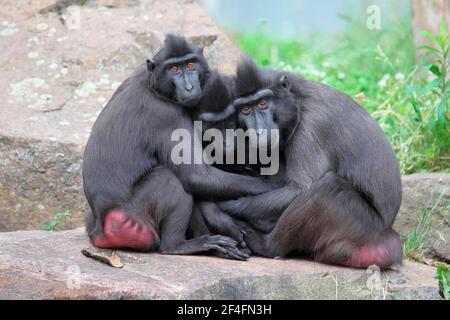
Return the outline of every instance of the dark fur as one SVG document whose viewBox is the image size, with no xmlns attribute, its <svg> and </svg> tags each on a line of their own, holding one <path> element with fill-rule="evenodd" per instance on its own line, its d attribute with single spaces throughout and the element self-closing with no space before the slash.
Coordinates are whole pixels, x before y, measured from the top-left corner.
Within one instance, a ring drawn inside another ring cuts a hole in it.
<svg viewBox="0 0 450 320">
<path fill-rule="evenodd" d="M 118 209 L 123 210 L 139 224 L 151 227 L 160 237 L 160 242 L 152 244 L 152 248 L 159 248 L 161 252 L 169 254 L 189 254 L 214 249 L 230 257 L 242 259 L 246 257 L 238 252 L 234 246 L 236 243 L 225 237 L 206 237 L 189 240 L 184 239 L 191 216 L 193 202 L 191 196 L 202 197 L 229 198 L 265 192 L 271 189 L 258 179 L 226 173 L 207 165 L 174 165 L 170 158 L 171 151 L 176 142 L 171 142 L 171 134 L 173 130 L 183 128 L 193 133 L 192 121 L 187 110 L 176 101 L 172 101 L 173 97 L 168 84 L 161 91 L 161 85 L 158 81 L 158 66 L 168 58 L 187 53 L 198 53 L 199 61 L 204 60 L 197 50 L 191 47 L 181 37 L 169 36 L 165 43 L 165 47 L 154 58 L 154 72 L 149 73 L 143 65 L 120 86 L 100 115 L 94 126 L 85 150 L 83 166 L 84 191 L 92 211 L 88 214 L 86 228 L 91 240 L 95 243 L 95 239 L 103 234 L 105 217 L 113 210 Z M 203 78 L 209 69 L 205 66 Z M 165 97 L 161 96 L 160 92 L 166 92 Z"/>
<path fill-rule="evenodd" d="M 379 127 L 369 114 L 349 97 L 323 84 L 305 80 L 300 76 L 279 71 L 259 69 L 252 60 L 244 59 L 239 66 L 236 81 L 236 91 L 239 97 L 247 96 L 265 88 L 271 88 L 275 93 L 276 110 L 273 115 L 281 131 L 283 169 L 278 174 L 288 183 L 282 188 L 263 195 L 247 197 L 221 203 L 220 207 L 234 216 L 245 219 L 251 223 L 258 221 L 278 221 L 273 231 L 266 235 L 259 233 L 251 228 L 247 228 L 247 244 L 259 255 L 271 257 L 284 256 L 293 252 L 300 252 L 311 256 L 319 261 L 348 265 L 356 267 L 365 267 L 370 259 L 364 259 L 364 254 L 374 252 L 373 248 L 382 248 L 382 254 L 373 260 L 384 267 L 400 262 L 402 254 L 400 242 L 392 227 L 401 203 L 401 180 L 397 161 L 390 145 Z M 286 88 L 279 83 L 284 75 L 290 86 Z"/>
</svg>

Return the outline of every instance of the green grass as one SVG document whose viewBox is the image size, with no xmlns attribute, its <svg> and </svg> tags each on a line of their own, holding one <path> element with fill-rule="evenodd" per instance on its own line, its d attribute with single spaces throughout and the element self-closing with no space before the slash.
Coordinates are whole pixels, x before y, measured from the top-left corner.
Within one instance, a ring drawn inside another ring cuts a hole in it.
<svg viewBox="0 0 450 320">
<path fill-rule="evenodd" d="M 450 298 L 450 268 L 448 264 L 442 264 L 444 263 L 437 265 L 436 276 L 439 284 L 441 295 L 442 295 L 444 299 L 449 300 Z"/>
<path fill-rule="evenodd" d="M 57 212 L 54 217 L 54 219 L 48 222 L 44 225 L 44 230 L 49 231 L 55 231 L 57 227 L 63 225 L 66 218 L 71 216 L 73 214 L 69 211 L 65 211 L 63 212 Z"/>
<path fill-rule="evenodd" d="M 421 218 L 415 230 L 410 233 L 406 238 L 403 243 L 403 248 L 404 256 L 407 258 L 418 261 L 423 261 L 426 255 L 432 247 L 433 243 L 430 243 L 430 232 L 432 229 L 432 218 L 435 213 L 442 210 L 440 209 L 443 205 L 444 209 L 443 208 L 442 212 L 444 216 L 449 211 L 450 207 L 448 203 L 446 205 L 442 202 L 444 198 L 447 193 L 446 187 L 441 193 L 437 199 L 432 206 L 430 204 L 428 207 L 423 213 Z"/>
<path fill-rule="evenodd" d="M 448 32 L 443 24 L 439 35 L 423 34 L 435 43 L 437 47 L 414 48 L 410 21 L 392 21 L 389 27 L 382 30 L 368 30 L 361 21 L 349 21 L 347 30 L 335 39 L 331 39 L 316 35 L 306 43 L 297 39 L 280 40 L 263 32 L 244 33 L 236 36 L 237 43 L 262 66 L 279 68 L 303 74 L 308 79 L 323 82 L 353 97 L 376 119 L 388 137 L 399 159 L 402 173 L 407 174 L 424 171 L 449 171 L 450 151 L 448 96 L 450 91 L 446 78 L 448 74 L 449 63 L 448 59 L 450 42 Z M 421 56 L 420 62 L 416 64 L 416 53 Z"/>
</svg>

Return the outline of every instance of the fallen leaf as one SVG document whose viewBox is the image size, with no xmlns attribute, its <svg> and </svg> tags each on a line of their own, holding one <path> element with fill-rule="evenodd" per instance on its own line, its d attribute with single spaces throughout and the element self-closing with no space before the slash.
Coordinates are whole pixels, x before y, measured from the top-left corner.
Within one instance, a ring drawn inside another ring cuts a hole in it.
<svg viewBox="0 0 450 320">
<path fill-rule="evenodd" d="M 105 251 L 95 248 L 90 248 L 82 249 L 81 252 L 84 256 L 97 260 L 116 268 L 123 268 L 124 265 L 121 261 L 121 259 L 115 252 L 109 253 L 111 251 Z"/>
</svg>

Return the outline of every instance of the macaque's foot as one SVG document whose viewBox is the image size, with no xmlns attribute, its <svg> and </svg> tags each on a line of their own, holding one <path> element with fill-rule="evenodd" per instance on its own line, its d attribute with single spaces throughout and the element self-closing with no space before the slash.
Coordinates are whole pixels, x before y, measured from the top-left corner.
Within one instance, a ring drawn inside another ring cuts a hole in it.
<svg viewBox="0 0 450 320">
<path fill-rule="evenodd" d="M 219 235 L 215 235 L 213 236 L 209 236 L 206 241 L 204 245 L 208 250 L 212 250 L 217 256 L 224 258 L 244 261 L 248 259 L 250 255 L 242 251 L 237 247 L 238 243 L 234 240 L 228 237 L 223 236 Z"/>
<path fill-rule="evenodd" d="M 248 255 L 249 256 L 251 256 L 253 253 L 251 249 L 247 247 L 245 248 L 239 248 L 240 251 Z"/>
<path fill-rule="evenodd" d="M 238 225 L 245 231 L 245 239 L 247 246 L 247 248 L 251 251 L 251 255 L 255 255 L 268 258 L 273 258 L 275 255 L 271 253 L 270 248 L 267 244 L 269 235 L 264 234 L 256 230 L 247 223 L 248 222 L 238 221 Z"/>
<path fill-rule="evenodd" d="M 214 231 L 214 233 L 230 237 L 238 242 L 240 247 L 246 247 L 246 244 L 244 238 L 246 234 L 244 230 L 236 223 L 236 220 L 229 215 L 225 213 L 219 212 L 214 212 L 214 219 L 207 219 L 207 223 L 210 230 Z"/>
<path fill-rule="evenodd" d="M 107 214 L 104 224 L 104 232 L 102 235 L 96 236 L 93 242 L 96 247 L 113 249 L 118 248 L 128 248 L 141 251 L 148 251 L 157 240 L 157 237 L 152 227 L 152 226 L 139 222 L 132 218 L 127 212 L 120 210 L 113 210 Z"/>
</svg>

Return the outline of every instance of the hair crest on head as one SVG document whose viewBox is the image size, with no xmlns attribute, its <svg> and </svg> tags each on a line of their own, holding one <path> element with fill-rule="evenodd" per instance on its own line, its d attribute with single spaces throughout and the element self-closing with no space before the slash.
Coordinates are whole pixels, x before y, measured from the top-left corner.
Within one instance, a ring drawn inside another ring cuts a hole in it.
<svg viewBox="0 0 450 320">
<path fill-rule="evenodd" d="M 193 53 L 197 53 L 201 48 L 197 48 L 186 41 L 186 40 L 183 36 L 174 34 L 167 34 L 165 38 L 163 48 L 159 50 L 156 54 L 153 59 L 156 64 L 160 63 L 167 59 L 173 58 L 180 57 Z"/>
<path fill-rule="evenodd" d="M 236 95 L 240 97 L 243 96 L 247 96 L 255 93 L 263 88 L 269 87 L 271 84 L 270 80 L 267 77 L 256 64 L 254 60 L 248 55 L 244 55 L 241 59 L 238 65 L 236 74 L 235 79 L 235 85 Z"/>
</svg>

